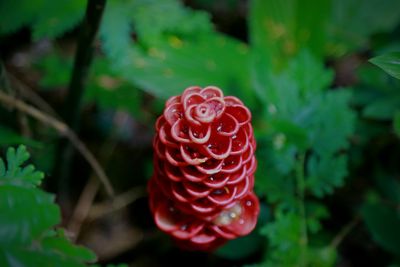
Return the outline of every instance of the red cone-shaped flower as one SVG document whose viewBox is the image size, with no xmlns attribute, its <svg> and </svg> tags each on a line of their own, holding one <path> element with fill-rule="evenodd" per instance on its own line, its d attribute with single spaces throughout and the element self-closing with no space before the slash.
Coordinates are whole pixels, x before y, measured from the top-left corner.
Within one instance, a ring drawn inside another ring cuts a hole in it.
<svg viewBox="0 0 400 267">
<path fill-rule="evenodd" d="M 205 88 L 195 87 L 188 87 L 181 96 L 175 96 L 167 100 L 163 115 L 159 117 L 156 123 L 156 134 L 153 145 L 154 149 L 154 173 L 149 183 L 150 206 L 155 222 L 160 229 L 173 237 L 179 246 L 187 249 L 202 250 L 212 250 L 226 242 L 227 240 L 246 235 L 254 229 L 259 212 L 259 202 L 253 191 L 256 162 L 254 154 L 256 146 L 251 123 L 251 113 L 238 98 L 230 96 L 224 97 L 222 91 L 216 87 L 209 86 Z"/>
</svg>

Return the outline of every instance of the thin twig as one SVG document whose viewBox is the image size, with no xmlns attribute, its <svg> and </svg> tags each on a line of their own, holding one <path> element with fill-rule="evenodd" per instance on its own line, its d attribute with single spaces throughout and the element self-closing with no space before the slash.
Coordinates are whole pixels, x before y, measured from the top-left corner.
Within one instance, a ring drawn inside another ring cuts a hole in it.
<svg viewBox="0 0 400 267">
<path fill-rule="evenodd" d="M 342 228 L 340 232 L 334 237 L 330 244 L 330 246 L 332 249 L 336 249 L 344 239 L 357 225 L 361 220 L 362 219 L 358 216 L 356 216 L 346 225 Z"/>
<path fill-rule="evenodd" d="M 8 73 L 14 86 L 18 91 L 20 96 L 33 104 L 38 107 L 46 113 L 58 119 L 60 118 L 55 110 L 38 94 L 31 88 L 26 84 L 19 79 L 14 75 L 10 73 Z"/>
<path fill-rule="evenodd" d="M 108 178 L 103 169 L 93 154 L 89 151 L 87 147 L 65 123 L 47 114 L 46 114 L 32 106 L 29 105 L 22 101 L 15 98 L 4 93 L 0 89 L 0 101 L 7 106 L 13 107 L 50 126 L 56 130 L 62 135 L 69 139 L 72 144 L 82 155 L 87 161 L 92 168 L 103 185 L 109 197 L 114 197 L 114 190 Z"/>
<path fill-rule="evenodd" d="M 88 182 L 84 188 L 80 196 L 77 204 L 72 215 L 69 223 L 67 228 L 73 235 L 73 240 L 76 240 L 79 236 L 80 231 L 81 227 L 87 216 L 92 206 L 92 204 L 97 193 L 99 188 L 99 181 L 92 176 L 91 176 Z"/>
<path fill-rule="evenodd" d="M 88 0 L 87 3 L 85 16 L 81 24 L 77 47 L 72 74 L 68 88 L 68 93 L 65 104 L 64 111 L 64 117 L 66 122 L 74 132 L 77 132 L 79 128 L 79 123 L 84 92 L 95 48 L 95 38 L 98 31 L 105 6 L 106 0 Z M 73 152 L 69 143 L 64 140 L 61 140 L 57 149 L 57 155 L 55 167 L 55 173 L 59 178 L 58 191 L 60 198 L 64 198 L 68 199 L 70 194 L 71 186 L 70 182 L 71 164 L 73 156 Z"/>
<path fill-rule="evenodd" d="M 91 175 L 83 190 L 82 191 L 77 204 L 73 212 L 67 228 L 70 232 L 74 233 L 73 238 L 78 239 L 82 225 L 86 219 L 91 208 L 93 204 L 94 199 L 98 191 L 99 187 L 98 180 L 94 179 L 93 175 Z M 116 135 L 117 127 L 113 127 L 113 130 L 108 139 L 109 141 L 104 143 L 101 148 L 99 154 L 99 160 L 103 161 L 103 166 L 106 166 L 106 164 L 110 159 L 115 150 L 117 142 L 115 138 L 112 138 Z M 113 122 L 114 126 L 117 117 L 115 115 Z"/>
<path fill-rule="evenodd" d="M 125 192 L 116 196 L 111 203 L 109 200 L 99 204 L 95 204 L 90 211 L 88 218 L 91 220 L 95 220 L 108 214 L 124 208 L 134 202 L 138 199 L 142 197 L 146 196 L 146 189 L 143 187 L 135 187 Z"/>
</svg>

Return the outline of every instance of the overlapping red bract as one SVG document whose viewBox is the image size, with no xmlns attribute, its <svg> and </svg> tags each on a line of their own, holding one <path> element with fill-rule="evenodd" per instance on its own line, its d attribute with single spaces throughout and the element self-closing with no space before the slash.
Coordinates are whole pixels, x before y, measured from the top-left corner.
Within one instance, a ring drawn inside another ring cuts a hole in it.
<svg viewBox="0 0 400 267">
<path fill-rule="evenodd" d="M 200 250 L 212 250 L 226 242 L 227 240 L 246 235 L 254 229 L 259 212 L 259 202 L 253 191 L 256 162 L 254 154 L 256 146 L 251 123 L 251 113 L 238 98 L 230 96 L 224 97 L 222 91 L 216 87 L 210 86 L 205 88 L 195 87 L 188 87 L 181 96 L 171 97 L 166 103 L 163 115 L 159 117 L 156 123 L 156 135 L 153 142 L 154 152 L 154 173 L 149 183 L 150 207 L 156 223 L 159 228 L 173 237 L 179 246 L 187 249 Z"/>
</svg>

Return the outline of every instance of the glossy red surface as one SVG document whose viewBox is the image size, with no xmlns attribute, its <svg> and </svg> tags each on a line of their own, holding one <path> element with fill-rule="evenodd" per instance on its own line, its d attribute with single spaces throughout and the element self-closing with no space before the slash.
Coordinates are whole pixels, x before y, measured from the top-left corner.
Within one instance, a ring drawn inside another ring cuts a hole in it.
<svg viewBox="0 0 400 267">
<path fill-rule="evenodd" d="M 253 192 L 254 180 L 254 174 L 257 164 L 254 154 L 256 145 L 251 124 L 251 113 L 238 98 L 231 96 L 224 97 L 222 91 L 216 87 L 210 86 L 205 88 L 195 87 L 188 87 L 181 96 L 171 97 L 167 102 L 163 113 L 156 122 L 156 135 L 153 142 L 154 152 L 154 173 L 148 185 L 148 189 L 150 197 L 150 206 L 155 222 L 160 229 L 172 236 L 179 246 L 186 249 L 199 250 L 212 250 L 223 244 L 228 240 L 249 234 L 255 228 L 259 211 L 259 201 Z"/>
</svg>

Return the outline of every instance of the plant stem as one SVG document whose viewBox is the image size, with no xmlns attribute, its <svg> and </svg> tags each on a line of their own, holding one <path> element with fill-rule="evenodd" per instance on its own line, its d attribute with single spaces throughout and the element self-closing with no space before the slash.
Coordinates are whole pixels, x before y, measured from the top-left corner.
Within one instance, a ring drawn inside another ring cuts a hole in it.
<svg viewBox="0 0 400 267">
<path fill-rule="evenodd" d="M 361 220 L 362 219 L 358 216 L 356 216 L 347 224 L 341 229 L 339 233 L 335 236 L 330 244 L 330 246 L 332 249 L 336 249 L 341 243 L 344 239 L 357 225 Z"/>
<path fill-rule="evenodd" d="M 65 136 L 82 156 L 86 159 L 88 163 L 93 169 L 100 182 L 103 184 L 106 192 L 111 199 L 114 197 L 114 190 L 112 186 L 108 177 L 100 164 L 94 156 L 85 145 L 69 127 L 64 123 L 56 118 L 49 115 L 32 106 L 27 104 L 24 102 L 6 94 L 2 91 L 3 87 L 0 87 L 0 103 L 1 103 L 12 108 L 14 108 L 32 117 L 41 122 L 50 126 L 56 130 L 60 135 Z"/>
<path fill-rule="evenodd" d="M 65 106 L 64 110 L 65 121 L 75 133 L 79 128 L 80 115 L 84 90 L 92 60 L 95 46 L 95 38 L 98 31 L 105 6 L 106 0 L 88 0 L 85 16 L 81 26 L 77 49 L 75 56 L 74 65 Z M 55 175 L 59 181 L 58 188 L 58 192 L 63 197 L 68 198 L 70 187 L 70 178 L 71 164 L 73 153 L 72 147 L 66 140 L 62 140 L 59 146 L 57 156 L 55 168 Z"/>
<path fill-rule="evenodd" d="M 305 156 L 304 154 L 300 154 L 296 164 L 296 171 L 297 187 L 298 203 L 298 207 L 301 219 L 301 228 L 300 239 L 299 244 L 301 249 L 301 253 L 300 266 L 307 266 L 307 252 L 308 240 L 307 225 L 305 207 L 304 197 L 305 181 L 304 172 Z"/>
</svg>

